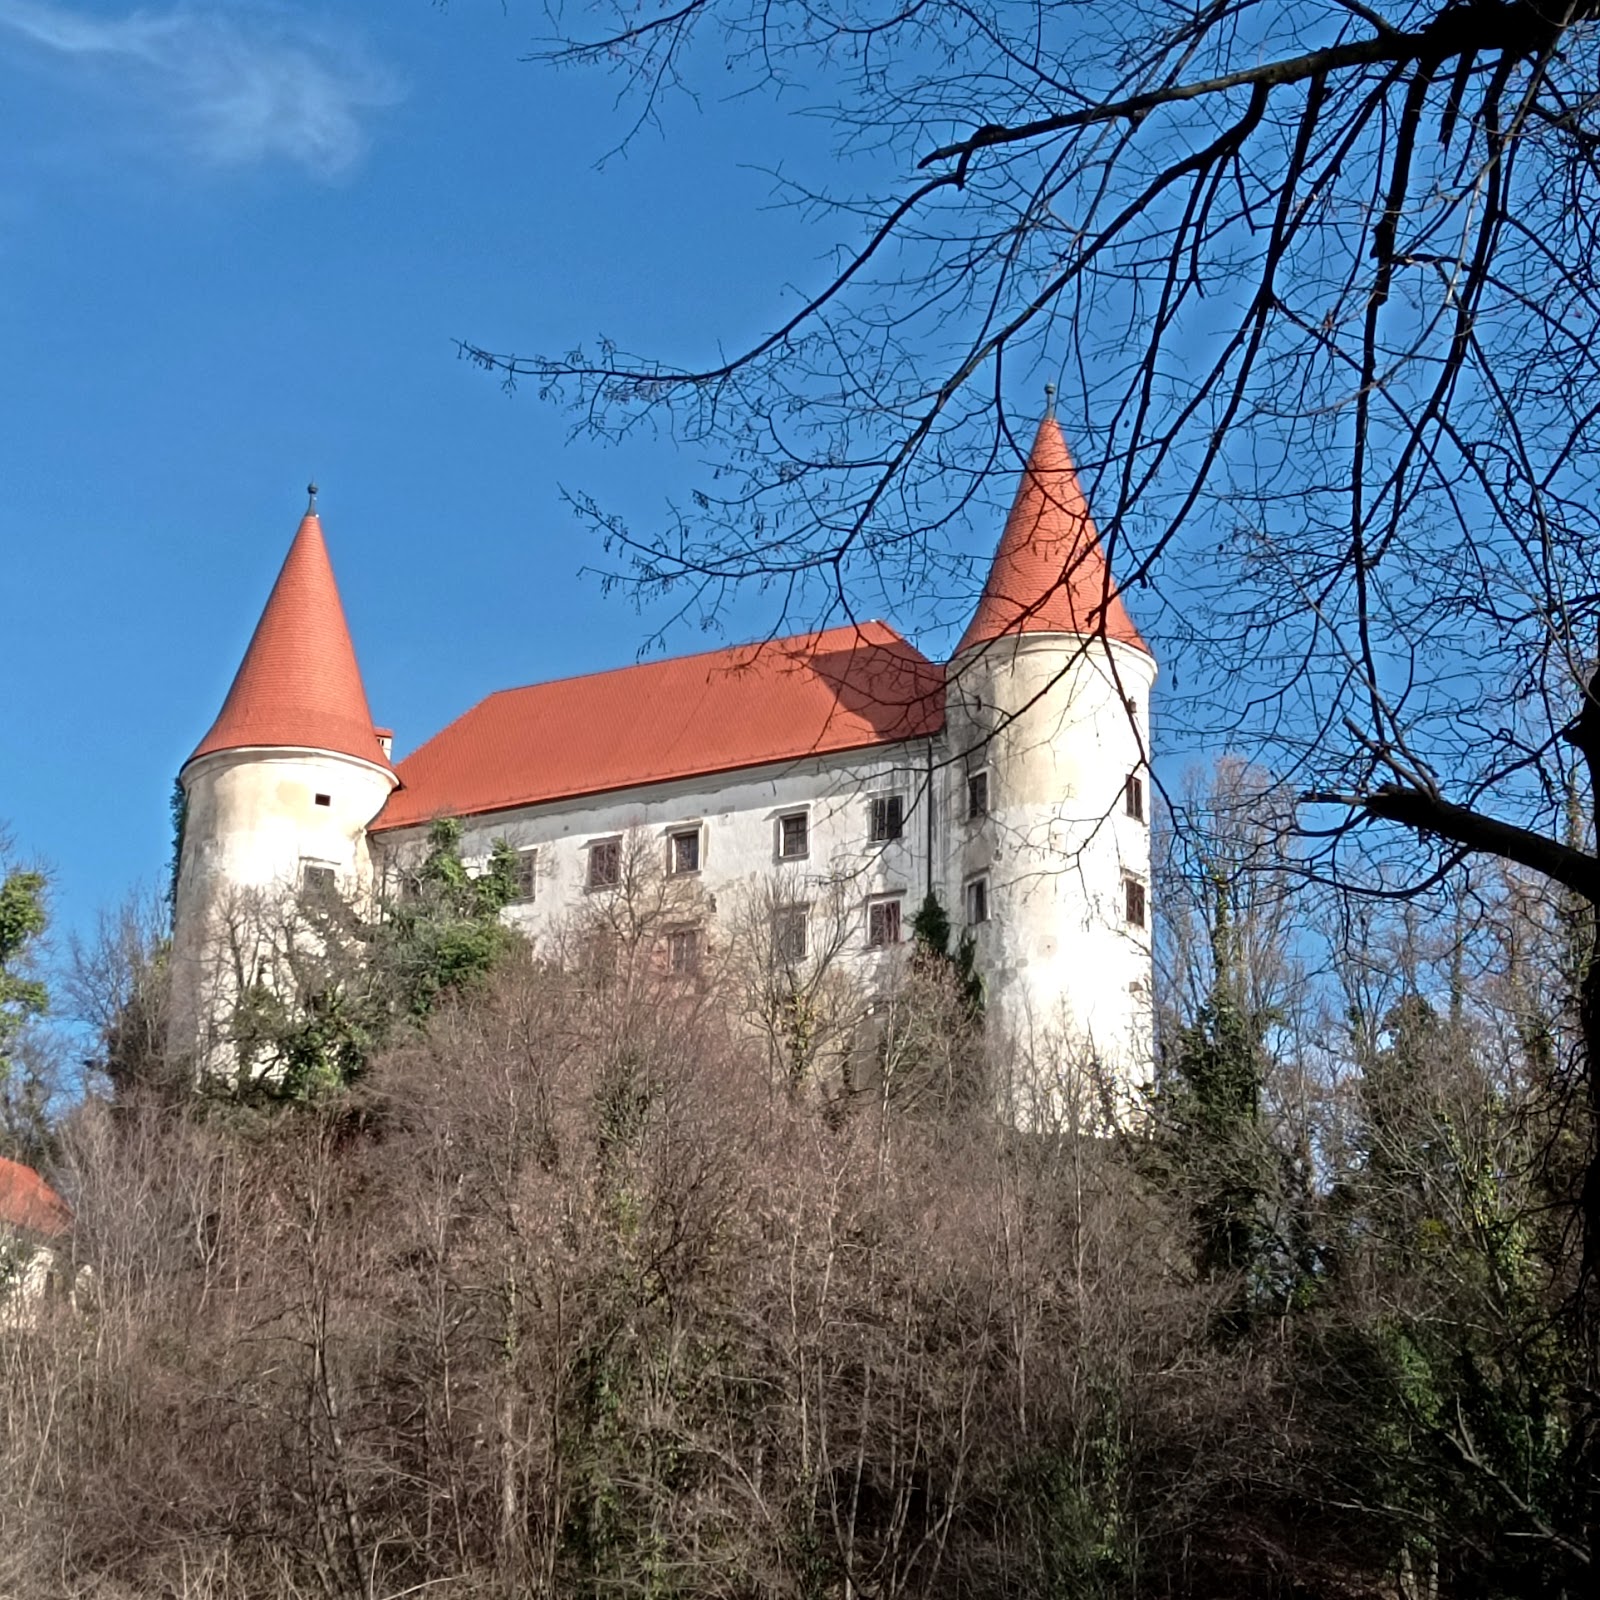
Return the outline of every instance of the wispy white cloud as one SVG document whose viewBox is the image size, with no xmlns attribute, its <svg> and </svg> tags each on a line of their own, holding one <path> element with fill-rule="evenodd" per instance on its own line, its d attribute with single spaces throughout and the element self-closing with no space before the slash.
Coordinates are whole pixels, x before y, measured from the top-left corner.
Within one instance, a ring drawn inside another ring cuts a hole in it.
<svg viewBox="0 0 1600 1600">
<path fill-rule="evenodd" d="M 37 58 L 66 70 L 88 92 L 101 89 L 131 98 L 143 116 L 209 165 L 239 166 L 278 159 L 290 161 L 319 177 L 333 177 L 357 162 L 366 149 L 370 114 L 401 98 L 395 76 L 362 56 L 349 38 L 334 39 L 305 16 L 284 9 L 235 4 L 188 4 L 111 16 L 39 0 L 0 0 L 0 31 Z"/>
</svg>

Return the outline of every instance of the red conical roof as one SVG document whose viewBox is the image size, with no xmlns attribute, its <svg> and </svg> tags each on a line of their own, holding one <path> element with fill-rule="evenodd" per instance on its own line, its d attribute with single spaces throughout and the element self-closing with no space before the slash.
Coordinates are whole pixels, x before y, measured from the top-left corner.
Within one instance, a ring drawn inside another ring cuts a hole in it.
<svg viewBox="0 0 1600 1600">
<path fill-rule="evenodd" d="M 1150 653 L 1128 614 L 1112 582 L 1107 561 L 1058 423 L 1049 415 L 1041 422 L 978 607 L 955 653 L 1004 637 L 1031 632 L 1065 633 L 1116 640 Z"/>
<path fill-rule="evenodd" d="M 389 768 L 376 734 L 318 516 L 311 510 L 304 516 L 217 720 L 190 759 L 224 750 L 251 747 L 302 747 L 348 755 Z"/>
</svg>

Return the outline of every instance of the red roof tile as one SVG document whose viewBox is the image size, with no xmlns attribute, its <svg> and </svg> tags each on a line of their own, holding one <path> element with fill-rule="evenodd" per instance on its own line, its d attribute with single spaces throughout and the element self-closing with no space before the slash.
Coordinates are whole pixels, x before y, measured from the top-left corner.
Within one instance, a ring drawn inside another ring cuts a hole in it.
<svg viewBox="0 0 1600 1600">
<path fill-rule="evenodd" d="M 71 1227 L 71 1211 L 59 1195 L 31 1168 L 0 1156 L 0 1225 L 6 1225 L 52 1239 L 63 1237 Z"/>
<path fill-rule="evenodd" d="M 1108 637 L 1149 653 L 1112 582 L 1107 561 L 1058 423 L 1048 416 L 1040 425 L 979 604 L 956 652 L 1019 633 L 1049 632 Z"/>
<path fill-rule="evenodd" d="M 219 751 L 250 747 L 307 747 L 357 757 L 387 768 L 389 764 L 379 745 L 318 516 L 308 511 L 300 526 L 216 722 L 189 759 Z"/>
<path fill-rule="evenodd" d="M 400 763 L 401 785 L 372 827 L 383 830 L 420 823 L 441 815 L 467 815 L 831 753 L 869 748 L 937 733 L 943 726 L 943 672 L 884 623 L 873 622 L 500 692 L 489 696 Z"/>
</svg>

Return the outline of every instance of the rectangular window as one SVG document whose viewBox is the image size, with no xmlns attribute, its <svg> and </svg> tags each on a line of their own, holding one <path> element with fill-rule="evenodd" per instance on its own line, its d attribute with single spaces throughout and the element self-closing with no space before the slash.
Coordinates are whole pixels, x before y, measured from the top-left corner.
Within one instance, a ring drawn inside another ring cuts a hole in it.
<svg viewBox="0 0 1600 1600">
<path fill-rule="evenodd" d="M 594 842 L 589 847 L 587 884 L 590 889 L 613 888 L 620 884 L 622 844 L 620 838 Z"/>
<path fill-rule="evenodd" d="M 805 960 L 808 947 L 808 907 L 804 905 L 779 907 L 773 914 L 773 938 L 774 956 L 779 964 L 794 965 Z"/>
<path fill-rule="evenodd" d="M 701 961 L 701 930 L 697 927 L 686 927 L 668 931 L 668 949 L 669 969 L 675 975 L 684 976 L 694 974 L 699 970 Z"/>
<path fill-rule="evenodd" d="M 512 903 L 528 903 L 535 899 L 537 879 L 537 849 L 530 848 L 517 851 L 512 876 Z"/>
<path fill-rule="evenodd" d="M 898 840 L 902 837 L 904 828 L 904 797 L 898 794 L 872 798 L 871 803 L 870 842 L 886 842 Z"/>
<path fill-rule="evenodd" d="M 988 816 L 989 811 L 989 775 L 986 769 L 967 775 L 967 816 L 970 821 Z"/>
<path fill-rule="evenodd" d="M 1129 774 L 1125 782 L 1125 811 L 1127 816 L 1140 821 L 1144 821 L 1144 787 L 1142 777 L 1137 774 Z"/>
<path fill-rule="evenodd" d="M 990 913 L 989 902 L 989 887 L 987 878 L 978 878 L 968 883 L 965 888 L 965 916 L 968 924 L 976 924 L 988 922 Z"/>
<path fill-rule="evenodd" d="M 809 826 L 807 814 L 802 812 L 784 816 L 779 819 L 779 856 L 784 859 L 805 858 L 809 853 Z"/>
<path fill-rule="evenodd" d="M 331 795 L 326 793 L 316 793 L 314 796 L 314 804 L 319 807 L 331 807 Z"/>
<path fill-rule="evenodd" d="M 1129 877 L 1124 880 L 1125 894 L 1125 916 L 1127 924 L 1134 927 L 1142 928 L 1146 926 L 1147 914 L 1147 897 L 1145 884 L 1134 878 Z"/>
<path fill-rule="evenodd" d="M 335 896 L 337 892 L 337 875 L 333 866 L 323 863 L 303 861 L 301 865 L 301 888 L 308 895 L 319 898 Z"/>
<path fill-rule="evenodd" d="M 873 948 L 887 947 L 901 943 L 902 921 L 902 900 L 898 897 L 870 902 L 868 908 L 868 945 Z"/>
<path fill-rule="evenodd" d="M 701 866 L 701 834 L 699 828 L 672 832 L 669 841 L 669 870 L 674 875 L 698 873 Z"/>
</svg>

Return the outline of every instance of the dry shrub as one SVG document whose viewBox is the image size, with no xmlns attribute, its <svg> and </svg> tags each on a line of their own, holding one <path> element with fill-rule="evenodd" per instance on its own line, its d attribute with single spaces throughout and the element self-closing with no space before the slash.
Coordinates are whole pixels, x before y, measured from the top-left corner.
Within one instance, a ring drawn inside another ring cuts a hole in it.
<svg viewBox="0 0 1600 1600">
<path fill-rule="evenodd" d="M 1024 1137 L 945 1097 L 822 1094 L 775 1082 L 763 1047 L 704 983 L 597 981 L 526 961 L 378 1063 L 359 1096 L 287 1114 L 178 1115 L 158 1107 L 85 1112 L 69 1138 L 93 1305 L 5 1351 L 12 1470 L 3 1506 L 7 1593 L 254 1595 L 534 1594 L 748 1596 L 1106 1593 L 1152 1584 L 1152 1561 L 1193 1524 L 1241 1406 L 1202 1349 L 1207 1308 L 1169 1244 L 1169 1220 L 1101 1142 L 1068 1128 Z"/>
</svg>

